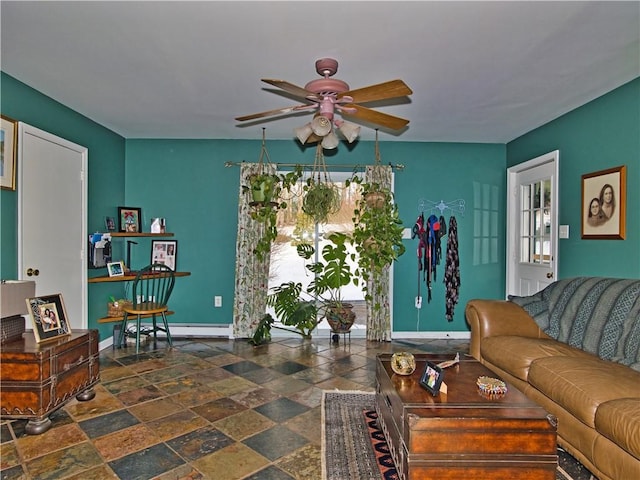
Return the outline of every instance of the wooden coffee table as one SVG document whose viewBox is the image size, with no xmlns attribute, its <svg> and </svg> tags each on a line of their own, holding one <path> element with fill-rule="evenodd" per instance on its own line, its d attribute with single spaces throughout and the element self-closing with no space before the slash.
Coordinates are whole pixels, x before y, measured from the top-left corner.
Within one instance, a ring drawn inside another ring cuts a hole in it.
<svg viewBox="0 0 640 480">
<path fill-rule="evenodd" d="M 499 479 L 554 480 L 557 466 L 556 419 L 508 383 L 508 392 L 501 397 L 482 395 L 476 385 L 477 377 L 484 375 L 498 377 L 473 358 L 463 358 L 460 363 L 445 370 L 444 382 L 447 386 L 447 394 L 440 393 L 436 398 L 419 385 L 419 381 L 427 360 L 437 363 L 452 359 L 452 355 L 415 354 L 417 369 L 411 376 L 395 375 L 390 366 L 391 354 L 382 354 L 377 357 L 376 376 L 377 380 L 376 405 L 380 426 L 384 432 L 400 478 L 407 480 L 476 480 Z"/>
</svg>

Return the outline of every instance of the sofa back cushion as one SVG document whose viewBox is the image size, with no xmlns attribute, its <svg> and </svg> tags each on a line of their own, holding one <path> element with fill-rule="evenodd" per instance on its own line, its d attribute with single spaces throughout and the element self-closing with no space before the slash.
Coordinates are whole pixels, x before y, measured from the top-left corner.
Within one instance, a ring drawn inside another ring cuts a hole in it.
<svg viewBox="0 0 640 480">
<path fill-rule="evenodd" d="M 534 296 L 528 297 L 509 298 L 527 310 L 545 333 L 555 339 L 597 355 L 601 358 L 622 363 L 640 371 L 640 280 L 599 277 L 575 277 L 556 281 Z"/>
</svg>

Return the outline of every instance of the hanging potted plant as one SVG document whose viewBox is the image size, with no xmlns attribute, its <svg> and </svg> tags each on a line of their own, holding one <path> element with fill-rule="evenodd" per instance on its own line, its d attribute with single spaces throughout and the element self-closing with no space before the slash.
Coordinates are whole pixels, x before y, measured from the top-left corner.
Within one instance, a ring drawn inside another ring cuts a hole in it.
<svg viewBox="0 0 640 480">
<path fill-rule="evenodd" d="M 305 193 L 303 201 L 302 210 L 313 219 L 315 223 L 326 223 L 329 215 L 339 212 L 341 205 L 340 193 L 336 186 L 330 181 L 327 171 L 321 144 L 318 144 L 312 173 L 303 189 Z"/>
<path fill-rule="evenodd" d="M 354 212 L 354 230 L 353 237 L 359 256 L 358 260 L 360 273 L 364 282 L 364 289 L 367 300 L 371 300 L 372 296 L 368 286 L 369 279 L 379 294 L 382 288 L 380 279 L 384 271 L 406 251 L 402 240 L 403 232 L 403 226 L 393 194 L 390 189 L 384 187 L 378 182 L 373 181 L 365 182 L 358 178 L 353 179 L 360 183 L 362 195 Z M 380 160 L 376 133 L 376 165 L 381 165 Z M 370 200 L 375 193 L 375 201 Z M 377 309 L 381 307 L 378 305 L 373 306 Z"/>
<path fill-rule="evenodd" d="M 322 319 L 326 318 L 334 333 L 348 332 L 356 318 L 352 304 L 342 299 L 341 288 L 350 284 L 359 285 L 360 278 L 356 262 L 355 253 L 348 249 L 352 239 L 344 233 L 333 233 L 326 238 L 329 242 L 323 247 L 319 261 L 306 265 L 307 269 L 314 274 L 314 279 L 305 290 L 300 282 L 288 282 L 273 288 L 267 297 L 267 305 L 274 308 L 275 314 L 283 326 L 275 326 L 273 316 L 267 313 L 260 321 L 250 342 L 257 344 L 268 341 L 270 328 L 278 328 L 297 333 L 307 339 L 311 339 L 311 333 Z M 306 261 L 315 256 L 315 248 L 311 245 L 302 243 L 297 246 L 297 254 Z"/>
<path fill-rule="evenodd" d="M 252 219 L 264 225 L 264 230 L 263 234 L 254 247 L 253 252 L 262 261 L 270 252 L 272 243 L 277 237 L 277 219 L 278 211 L 287 207 L 285 195 L 290 194 L 292 188 L 302 176 L 302 168 L 298 165 L 290 172 L 279 174 L 275 173 L 275 168 L 271 163 L 265 142 L 265 130 L 263 127 L 262 145 L 257 170 L 249 175 L 246 179 L 247 183 L 242 186 L 242 192 L 250 196 L 250 204 L 251 209 L 249 213 Z M 263 161 L 266 156 L 267 162 Z"/>
</svg>

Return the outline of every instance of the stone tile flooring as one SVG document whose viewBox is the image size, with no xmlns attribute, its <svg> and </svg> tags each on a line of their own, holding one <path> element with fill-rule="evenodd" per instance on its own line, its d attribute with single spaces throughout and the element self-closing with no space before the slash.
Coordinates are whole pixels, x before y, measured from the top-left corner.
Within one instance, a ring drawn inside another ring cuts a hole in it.
<svg viewBox="0 0 640 480">
<path fill-rule="evenodd" d="M 375 355 L 399 351 L 445 353 L 468 352 L 468 340 L 399 341 L 380 343 L 359 339 L 333 344 L 328 338 L 319 336 L 308 343 L 296 338 L 276 338 L 269 344 L 255 348 L 243 340 L 209 339 L 174 340 L 174 349 L 168 349 L 162 340 L 154 347 L 152 342 L 137 356 L 133 347 L 100 352 L 101 382 L 96 388 L 96 397 L 87 403 L 73 400 L 52 415 L 52 428 L 42 435 L 30 436 L 24 433 L 25 421 L 3 421 L 0 425 L 1 479 L 93 480 L 118 478 L 123 480 L 168 479 L 255 480 L 318 480 L 321 475 L 321 390 L 352 390 L 375 391 Z"/>
</svg>

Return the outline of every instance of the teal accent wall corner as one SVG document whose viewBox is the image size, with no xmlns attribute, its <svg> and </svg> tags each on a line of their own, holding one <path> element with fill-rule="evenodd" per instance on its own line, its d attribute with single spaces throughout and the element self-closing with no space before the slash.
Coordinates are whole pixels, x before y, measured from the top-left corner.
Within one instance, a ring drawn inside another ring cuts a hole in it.
<svg viewBox="0 0 640 480">
<path fill-rule="evenodd" d="M 109 216 L 116 216 L 117 206 L 124 201 L 125 141 L 121 136 L 2 72 L 0 76 L 0 111 L 7 116 L 88 148 L 88 213 L 87 224 L 88 232 L 104 231 L 104 217 Z M 0 195 L 0 240 L 1 244 L 0 275 L 7 279 L 18 277 L 17 264 L 17 191 L 1 190 Z M 88 291 L 89 328 L 96 328 L 96 319 L 106 314 L 106 304 L 109 297 L 96 296 L 91 284 Z M 106 335 L 110 327 L 104 325 L 100 327 L 101 334 Z M 90 276 L 106 273 L 104 269 L 99 271 L 89 271 Z"/>
<path fill-rule="evenodd" d="M 507 165 L 511 166 L 555 150 L 560 150 L 559 171 L 559 224 L 569 225 L 570 239 L 559 239 L 559 260 L 558 269 L 560 278 L 594 275 L 633 278 L 640 278 L 640 77 L 514 140 L 507 145 Z M 627 172 L 626 199 L 626 238 L 622 240 L 598 240 L 581 238 L 582 175 L 626 164 Z"/>
</svg>

